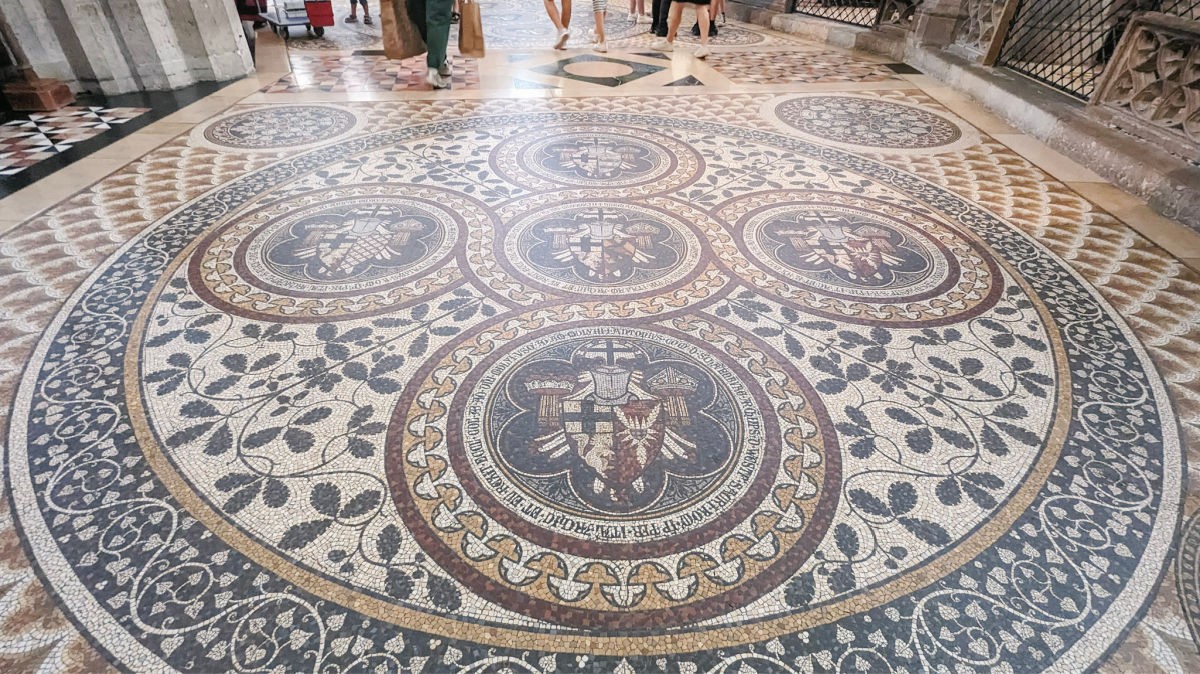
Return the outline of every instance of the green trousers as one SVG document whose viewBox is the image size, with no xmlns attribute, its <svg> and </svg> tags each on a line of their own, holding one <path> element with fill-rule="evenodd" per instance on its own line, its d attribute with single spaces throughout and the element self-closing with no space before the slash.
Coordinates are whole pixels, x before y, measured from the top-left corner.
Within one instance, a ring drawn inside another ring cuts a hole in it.
<svg viewBox="0 0 1200 674">
<path fill-rule="evenodd" d="M 446 59 L 450 31 L 453 0 L 425 0 L 426 22 L 427 66 L 431 68 L 440 67 Z"/>
</svg>

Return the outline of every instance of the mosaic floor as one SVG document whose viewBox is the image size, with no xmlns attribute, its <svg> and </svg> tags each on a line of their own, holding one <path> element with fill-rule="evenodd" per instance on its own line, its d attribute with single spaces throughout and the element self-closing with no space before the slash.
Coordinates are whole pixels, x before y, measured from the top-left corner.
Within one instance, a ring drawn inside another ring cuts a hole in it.
<svg viewBox="0 0 1200 674">
<path fill-rule="evenodd" d="M 70 106 L 52 113 L 34 113 L 0 124 L 0 177 L 14 175 L 45 159 L 52 157 L 73 147 L 80 142 L 94 137 L 145 113 L 148 109 L 127 107 L 107 108 L 95 106 Z"/>
<path fill-rule="evenodd" d="M 0 538 L 0 671 L 685 673 L 1197 671 L 1192 617 L 1200 618 L 1200 529 L 1196 499 L 1185 491 L 1185 447 L 1200 427 L 1199 241 L 1166 229 L 1079 166 L 1046 152 L 927 78 L 874 59 L 731 23 L 730 43 L 701 64 L 682 49 L 661 59 L 634 44 L 606 55 L 501 46 L 469 69 L 478 84 L 449 90 L 282 88 L 261 58 L 289 59 L 282 44 L 260 40 L 260 74 L 163 131 L 151 150 L 110 165 L 74 195 L 51 192 L 3 202 L 12 214 L 54 198 L 0 237 L 0 394 L 10 406 Z M 298 56 L 318 63 L 350 56 L 326 49 Z M 1127 228 L 1134 219 L 1173 251 Z"/>
</svg>

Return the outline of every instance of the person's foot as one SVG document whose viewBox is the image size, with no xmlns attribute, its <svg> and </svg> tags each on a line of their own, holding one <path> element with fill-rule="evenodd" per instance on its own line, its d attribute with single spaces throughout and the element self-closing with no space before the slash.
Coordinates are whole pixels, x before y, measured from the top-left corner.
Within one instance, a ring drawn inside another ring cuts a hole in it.
<svg viewBox="0 0 1200 674">
<path fill-rule="evenodd" d="M 553 49 L 560 50 L 564 49 L 570 37 L 570 31 L 565 28 L 558 31 L 557 38 Z"/>
<path fill-rule="evenodd" d="M 450 84 L 439 73 L 439 68 L 428 68 L 425 80 L 434 90 L 449 88 Z"/>
<path fill-rule="evenodd" d="M 703 45 L 695 51 L 694 56 L 698 59 L 704 59 L 711 54 L 709 47 L 707 45 Z"/>
<path fill-rule="evenodd" d="M 451 12 L 451 24 L 458 24 L 461 19 L 461 15 L 457 12 Z"/>
<path fill-rule="evenodd" d="M 599 53 L 607 53 L 608 50 L 607 45 L 605 40 L 601 40 L 593 43 L 593 50 Z"/>
<path fill-rule="evenodd" d="M 367 25 L 373 25 L 373 21 L 371 17 L 372 16 L 366 15 L 363 18 L 363 23 Z"/>
<path fill-rule="evenodd" d="M 355 23 L 359 20 L 358 19 L 357 15 L 352 14 L 345 18 L 345 22 L 348 23 Z"/>
<path fill-rule="evenodd" d="M 661 37 L 660 39 L 656 40 L 650 45 L 650 49 L 661 52 L 673 52 L 673 43 Z"/>
<path fill-rule="evenodd" d="M 448 79 L 452 77 L 453 71 L 452 63 L 448 57 L 437 70 L 440 77 Z"/>
<path fill-rule="evenodd" d="M 710 22 L 709 35 L 711 37 L 716 37 L 718 34 L 717 24 L 713 21 Z"/>
<path fill-rule="evenodd" d="M 636 14 L 631 14 L 630 17 L 631 22 L 635 25 L 639 24 L 641 21 L 641 16 Z"/>
</svg>

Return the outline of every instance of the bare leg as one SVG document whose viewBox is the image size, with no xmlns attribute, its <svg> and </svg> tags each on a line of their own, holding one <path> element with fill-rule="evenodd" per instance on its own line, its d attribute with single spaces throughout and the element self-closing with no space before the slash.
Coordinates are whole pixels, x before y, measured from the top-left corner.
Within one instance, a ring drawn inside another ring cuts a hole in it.
<svg viewBox="0 0 1200 674">
<path fill-rule="evenodd" d="M 554 0 L 543 0 L 545 9 L 549 17 L 556 29 L 561 31 L 566 27 L 563 22 L 563 18 L 560 14 Z M 564 4 L 569 8 L 569 0 L 564 0 Z M 569 17 L 569 12 L 565 12 L 566 16 Z"/>
<path fill-rule="evenodd" d="M 702 46 L 708 46 L 710 24 L 709 13 L 709 7 L 704 5 L 696 5 L 697 20 L 700 28 L 700 41 Z"/>
<path fill-rule="evenodd" d="M 606 12 L 602 11 L 598 12 L 594 12 L 595 29 L 596 33 L 596 39 L 598 43 L 602 43 L 606 41 L 605 31 L 604 33 L 605 16 Z"/>
<path fill-rule="evenodd" d="M 675 40 L 678 28 L 682 18 L 683 3 L 679 2 L 672 2 L 669 15 L 668 32 L 665 40 L 672 44 Z"/>
<path fill-rule="evenodd" d="M 565 29 L 569 29 L 570 24 L 572 17 L 572 0 L 562 0 L 562 15 L 561 13 L 562 27 Z"/>
</svg>

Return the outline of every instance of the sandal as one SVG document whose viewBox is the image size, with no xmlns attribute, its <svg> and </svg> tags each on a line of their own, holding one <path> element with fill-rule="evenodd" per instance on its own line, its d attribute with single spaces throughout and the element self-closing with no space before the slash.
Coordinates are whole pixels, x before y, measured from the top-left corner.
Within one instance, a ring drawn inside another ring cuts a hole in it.
<svg viewBox="0 0 1200 674">
<path fill-rule="evenodd" d="M 368 15 L 363 17 L 363 23 L 366 25 L 373 25 L 373 21 L 371 17 L 371 16 Z"/>
<path fill-rule="evenodd" d="M 345 22 L 348 23 L 355 23 L 359 20 L 358 19 L 356 15 L 350 15 L 345 18 Z"/>
</svg>

